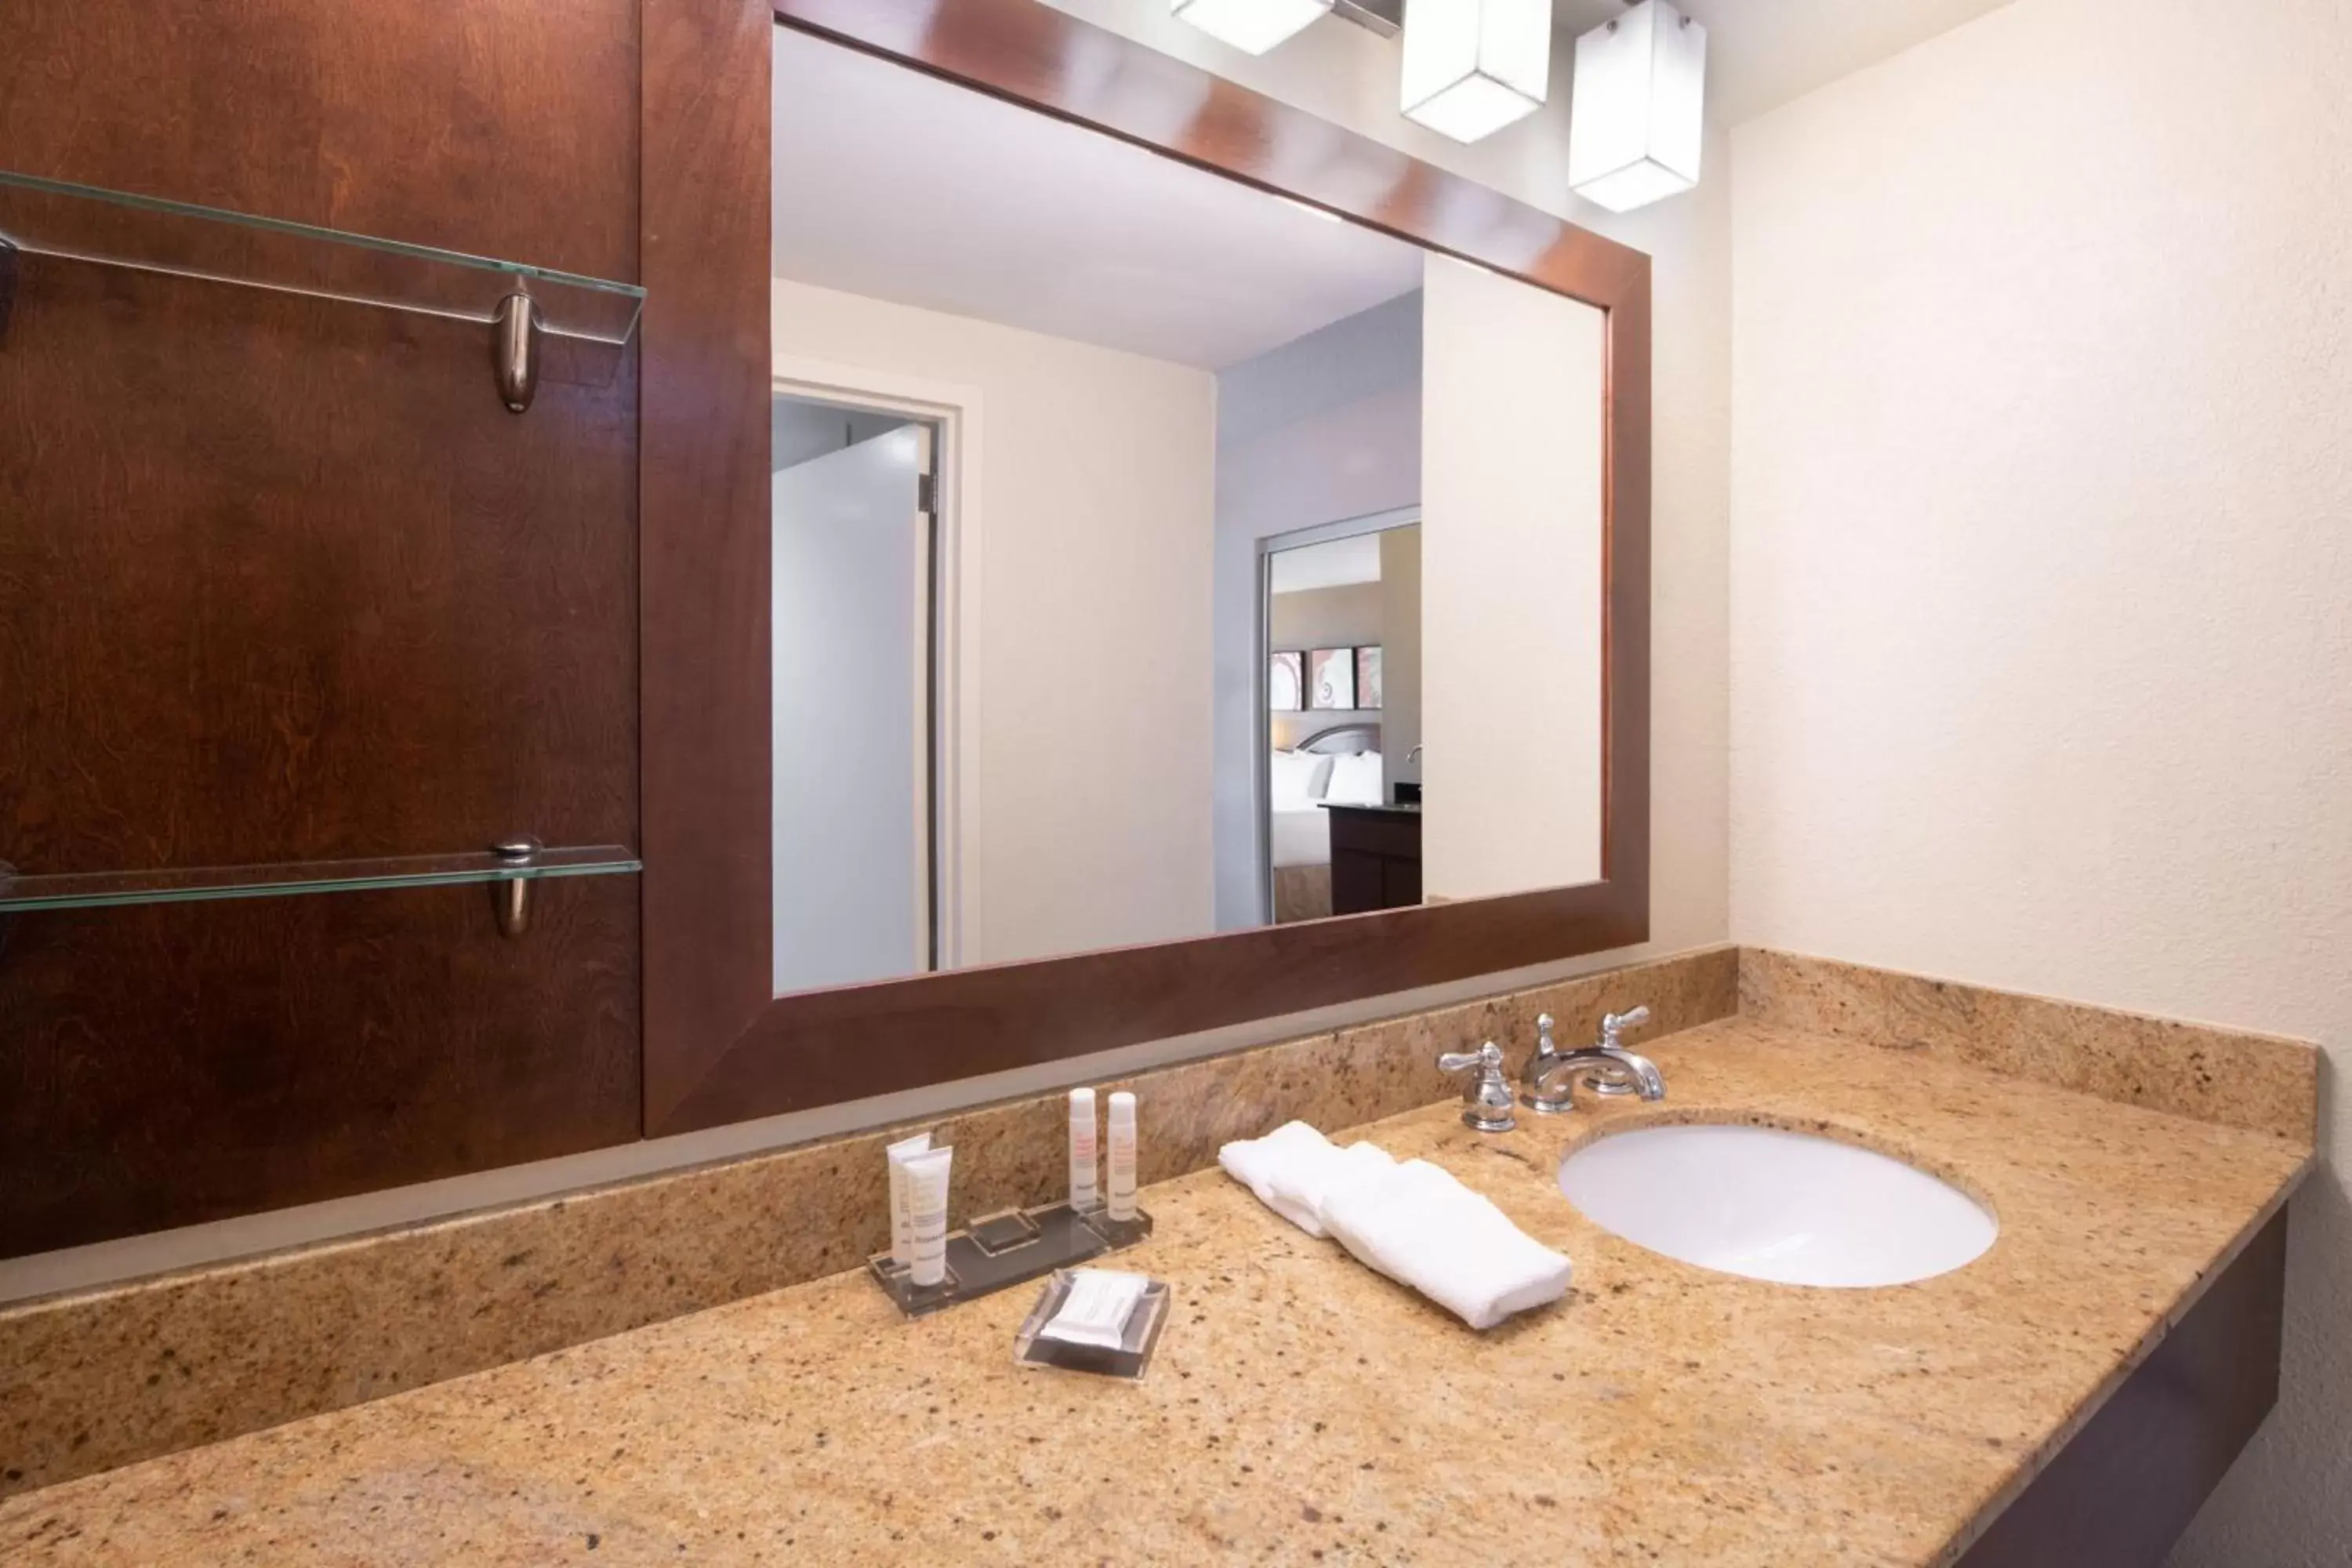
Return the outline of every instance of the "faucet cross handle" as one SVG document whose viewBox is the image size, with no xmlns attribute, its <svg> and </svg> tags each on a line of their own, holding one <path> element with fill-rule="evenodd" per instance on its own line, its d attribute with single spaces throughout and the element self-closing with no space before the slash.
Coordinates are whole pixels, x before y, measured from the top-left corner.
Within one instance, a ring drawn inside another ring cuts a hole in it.
<svg viewBox="0 0 2352 1568">
<path fill-rule="evenodd" d="M 1623 1031 L 1642 1026 L 1650 1020 L 1651 1011 L 1646 1005 L 1635 1006 L 1622 1014 L 1611 1013 L 1604 1016 L 1601 1023 L 1601 1045 L 1603 1049 L 1622 1049 L 1621 1037 Z"/>
<path fill-rule="evenodd" d="M 1465 1087 L 1462 1121 L 1474 1130 L 1486 1132 L 1509 1131 L 1515 1126 L 1514 1097 L 1504 1069 L 1504 1051 L 1494 1040 L 1487 1040 L 1475 1052 L 1442 1054 L 1436 1060 L 1439 1069 L 1449 1073 L 1475 1071 L 1475 1075 Z"/>
<path fill-rule="evenodd" d="M 1597 1053 L 1612 1058 L 1588 1075 L 1586 1080 L 1594 1092 L 1610 1098 L 1643 1093 L 1646 1098 L 1657 1098 L 1646 1093 L 1643 1074 L 1621 1058 L 1633 1056 L 1622 1046 L 1622 1033 L 1648 1022 L 1652 1013 L 1646 1005 L 1637 1005 L 1622 1014 L 1606 1014 L 1601 1023 Z M 1655 1069 L 1641 1058 L 1649 1078 L 1654 1080 Z"/>
</svg>

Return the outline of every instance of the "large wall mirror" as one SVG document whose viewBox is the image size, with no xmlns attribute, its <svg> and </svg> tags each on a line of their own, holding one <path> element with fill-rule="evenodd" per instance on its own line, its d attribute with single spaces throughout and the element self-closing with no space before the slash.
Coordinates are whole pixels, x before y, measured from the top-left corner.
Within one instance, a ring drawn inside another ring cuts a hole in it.
<svg viewBox="0 0 2352 1568">
<path fill-rule="evenodd" d="M 1603 313 L 1137 147 L 806 34 L 777 28 L 774 67 L 773 929 L 777 993 L 1212 935 L 1261 924 L 1592 881 L 1601 869 Z"/>
<path fill-rule="evenodd" d="M 767 843 L 763 1010 L 736 1041 L 664 1053 L 661 1018 L 649 1016 L 649 1125 L 694 1126 L 966 1076 L 1639 940 L 1646 805 L 1624 798 L 1641 661 L 1625 659 L 1626 607 L 1645 579 L 1645 494 L 1628 492 L 1629 396 L 1646 398 L 1646 268 L 1636 257 L 1144 51 L 1038 7 L 965 3 L 946 11 L 1018 26 L 965 29 L 977 53 L 919 27 L 905 5 L 781 4 L 773 41 L 771 478 L 764 636 Z M 1317 135 L 1302 151 L 1360 189 L 1352 204 L 1185 148 L 1214 110 L 1240 106 Z M 1433 214 L 1423 224 L 1364 220 L 1361 163 Z M 1035 65 L 1039 39 L 1086 51 L 1029 90 L 991 73 Z M 1117 122 L 1119 102 L 1157 122 L 1152 135 Z"/>
</svg>

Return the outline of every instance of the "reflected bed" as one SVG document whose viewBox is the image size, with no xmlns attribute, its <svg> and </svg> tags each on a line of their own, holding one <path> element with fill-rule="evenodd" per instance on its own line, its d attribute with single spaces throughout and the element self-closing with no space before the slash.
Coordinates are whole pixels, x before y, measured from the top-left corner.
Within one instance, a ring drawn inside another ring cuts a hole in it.
<svg viewBox="0 0 2352 1568">
<path fill-rule="evenodd" d="M 1329 815 L 1322 805 L 1328 798 L 1376 803 L 1383 797 L 1379 781 L 1381 726 L 1371 723 L 1349 723 L 1319 731 L 1288 751 L 1276 751 L 1271 755 L 1267 846 L 1274 922 L 1279 925 L 1331 915 Z M 1336 758 L 1369 758 L 1371 788 L 1353 787 L 1338 772 Z"/>
</svg>

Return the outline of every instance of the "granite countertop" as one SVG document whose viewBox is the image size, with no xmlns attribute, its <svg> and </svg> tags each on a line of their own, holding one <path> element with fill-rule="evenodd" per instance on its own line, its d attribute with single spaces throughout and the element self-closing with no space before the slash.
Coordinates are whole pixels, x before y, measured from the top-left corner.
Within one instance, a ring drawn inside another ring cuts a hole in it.
<svg viewBox="0 0 2352 1568">
<path fill-rule="evenodd" d="M 1036 1292 L 1025 1287 L 919 1321 L 903 1321 L 862 1275 L 840 1275 L 396 1396 L 54 1487 L 0 1504 L 0 1557 L 13 1563 L 1214 1563 L 1270 1561 L 1491 1565 L 1619 1562 L 1761 1565 L 1945 1563 L 2072 1432 L 2284 1200 L 2312 1160 L 2309 1143 L 2168 1116 L 1885 1048 L 1731 1019 L 1654 1043 L 1672 1096 L 1664 1105 L 1612 1103 L 1496 1137 L 1471 1133 L 1441 1104 L 1360 1130 L 1397 1155 L 1436 1159 L 1577 1264 L 1571 1297 L 1483 1336 L 1282 1222 L 1213 1170 L 1146 1190 L 1159 1234 L 1118 1261 L 1172 1281 L 1176 1308 L 1149 1378 L 1135 1385 L 1013 1366 L 1011 1340 Z M 1560 1155 L 1607 1129 L 1665 1121 L 1740 1121 L 1832 1131 L 1941 1173 L 1993 1207 L 2002 1226 L 1992 1250 L 1955 1274 L 1891 1289 L 1814 1290 L 1712 1274 L 1633 1247 L 1586 1223 L 1552 1184 Z"/>
</svg>

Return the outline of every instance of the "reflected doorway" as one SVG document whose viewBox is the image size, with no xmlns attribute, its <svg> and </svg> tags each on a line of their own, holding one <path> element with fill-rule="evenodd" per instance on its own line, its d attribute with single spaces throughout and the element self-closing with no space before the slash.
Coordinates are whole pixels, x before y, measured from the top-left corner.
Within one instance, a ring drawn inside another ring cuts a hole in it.
<svg viewBox="0 0 2352 1568">
<path fill-rule="evenodd" d="M 936 514 L 938 431 L 929 422 L 888 411 L 777 395 L 772 402 L 772 743 L 773 993 L 777 994 L 932 971 L 940 965 L 939 786 L 940 537 Z"/>
<path fill-rule="evenodd" d="M 1268 537 L 1261 542 L 1259 855 L 1265 920 L 1286 923 L 1420 902 L 1421 532 L 1417 508 Z"/>
</svg>

